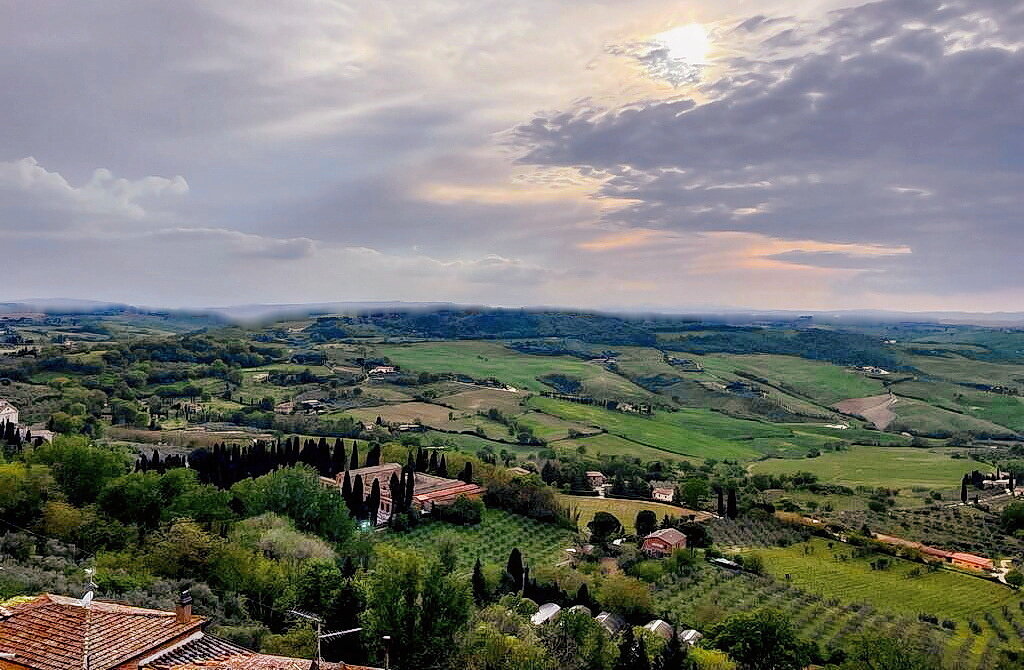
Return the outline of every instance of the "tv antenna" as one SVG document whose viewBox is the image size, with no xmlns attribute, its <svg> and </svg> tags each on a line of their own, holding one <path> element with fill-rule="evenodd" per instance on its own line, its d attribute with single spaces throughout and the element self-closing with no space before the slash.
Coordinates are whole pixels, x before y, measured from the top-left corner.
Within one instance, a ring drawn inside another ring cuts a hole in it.
<svg viewBox="0 0 1024 670">
<path fill-rule="evenodd" d="M 318 670 L 323 662 L 321 648 L 321 641 L 333 639 L 349 634 L 358 632 L 364 630 L 360 627 L 342 631 L 323 633 L 323 619 L 316 615 L 299 610 L 292 609 L 287 612 L 293 615 L 308 620 L 315 626 L 317 646 L 316 647 L 316 656 L 314 660 L 314 666 L 310 670 Z"/>
</svg>

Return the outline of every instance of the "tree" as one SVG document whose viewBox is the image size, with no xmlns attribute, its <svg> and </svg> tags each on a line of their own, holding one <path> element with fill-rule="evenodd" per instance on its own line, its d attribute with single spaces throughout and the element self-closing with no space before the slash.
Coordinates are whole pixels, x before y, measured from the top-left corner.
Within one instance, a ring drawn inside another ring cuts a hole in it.
<svg viewBox="0 0 1024 670">
<path fill-rule="evenodd" d="M 597 588 L 596 599 L 603 609 L 618 613 L 627 618 L 644 616 L 653 609 L 653 601 L 650 586 L 640 580 L 620 574 L 614 574 L 607 577 L 600 582 Z"/>
<path fill-rule="evenodd" d="M 1013 533 L 1020 529 L 1024 529 L 1024 502 L 1010 502 L 1003 510 L 1000 517 L 1001 524 L 1007 533 Z"/>
<path fill-rule="evenodd" d="M 728 489 L 728 495 L 726 509 L 726 514 L 729 519 L 736 519 L 738 515 L 737 498 L 736 490 L 733 486 Z"/>
<path fill-rule="evenodd" d="M 368 467 L 380 465 L 381 453 L 381 448 L 379 444 L 373 444 L 367 453 L 365 466 Z"/>
<path fill-rule="evenodd" d="M 110 481 L 99 494 L 98 501 L 100 508 L 108 515 L 125 523 L 137 524 L 145 528 L 155 528 L 160 520 L 162 511 L 167 501 L 161 493 L 161 476 L 152 471 L 147 473 L 131 473 Z"/>
<path fill-rule="evenodd" d="M 473 479 L 473 469 L 471 461 L 466 461 L 463 469 L 460 473 L 458 477 L 461 481 L 468 483 L 472 483 Z"/>
<path fill-rule="evenodd" d="M 697 508 L 702 500 L 709 494 L 709 489 L 707 480 L 699 477 L 693 477 L 686 480 L 683 484 L 680 491 L 683 502 L 690 507 Z"/>
<path fill-rule="evenodd" d="M 366 504 L 368 517 L 371 526 L 376 526 L 381 499 L 381 495 L 379 482 L 379 478 L 374 478 Z"/>
<path fill-rule="evenodd" d="M 966 475 L 962 480 L 961 485 L 961 489 L 960 496 L 962 503 L 966 504 L 968 499 L 968 493 L 967 480 Z"/>
<path fill-rule="evenodd" d="M 639 537 L 645 537 L 656 530 L 658 522 L 656 513 L 651 510 L 641 510 L 636 514 L 635 524 L 636 532 Z"/>
<path fill-rule="evenodd" d="M 645 650 L 641 660 L 639 645 L 634 631 L 632 625 L 627 625 L 619 643 L 619 655 L 613 670 L 635 670 L 639 668 L 648 668 Z"/>
<path fill-rule="evenodd" d="M 658 670 L 688 670 L 687 665 L 687 654 L 678 634 L 673 634 L 669 639 L 658 658 L 657 665 Z"/>
<path fill-rule="evenodd" d="M 93 502 L 106 485 L 112 480 L 128 472 L 131 460 L 123 449 L 96 446 L 83 436 L 59 436 L 51 443 L 45 444 L 25 454 L 28 463 L 49 465 L 53 476 L 58 486 L 66 495 L 71 504 L 80 506 Z"/>
<path fill-rule="evenodd" d="M 474 600 L 477 606 L 481 606 L 487 601 L 488 595 L 485 577 L 483 574 L 481 561 L 478 556 L 475 562 L 471 580 L 472 590 Z"/>
<path fill-rule="evenodd" d="M 587 525 L 591 533 L 590 537 L 590 541 L 595 544 L 604 545 L 611 539 L 622 531 L 622 524 L 615 516 L 610 513 L 603 511 L 598 511 L 593 518 Z"/>
<path fill-rule="evenodd" d="M 716 487 L 717 499 L 717 514 L 721 517 L 726 517 L 726 508 L 724 496 L 724 491 L 722 486 Z"/>
<path fill-rule="evenodd" d="M 322 487 L 316 472 L 306 466 L 297 466 L 278 470 L 255 479 L 246 479 L 231 487 L 231 492 L 239 502 L 246 516 L 254 516 L 269 511 L 291 518 L 300 530 L 314 533 L 334 542 L 343 543 L 355 532 L 355 526 L 342 499 L 334 490 Z M 357 475 L 357 482 L 361 485 L 361 480 Z"/>
<path fill-rule="evenodd" d="M 885 637 L 874 635 L 861 635 L 854 639 L 849 648 L 849 655 L 841 667 L 845 670 L 929 670 L 943 666 L 943 660 L 940 654 L 930 649 L 918 639 L 907 636 L 901 638 Z"/>
<path fill-rule="evenodd" d="M 753 612 L 735 614 L 710 629 L 707 638 L 714 647 L 725 652 L 743 668 L 751 670 L 800 670 L 810 663 L 811 657 L 809 646 L 799 639 L 789 619 L 775 610 L 758 610 Z"/>
<path fill-rule="evenodd" d="M 508 559 L 505 571 L 509 578 L 514 591 L 521 591 L 524 585 L 523 580 L 525 572 L 522 555 L 518 547 L 514 547 L 511 551 Z"/>
<path fill-rule="evenodd" d="M 359 468 L 358 443 L 353 440 L 352 451 L 350 459 L 349 469 L 354 470 Z"/>
<path fill-rule="evenodd" d="M 41 465 L 27 465 L 23 463 L 15 462 L 10 464 L 0 464 L 0 518 L 16 523 L 30 523 L 38 519 L 43 506 L 56 489 L 54 480 L 48 467 Z"/>
<path fill-rule="evenodd" d="M 365 601 L 365 609 L 360 617 L 364 629 L 364 639 L 380 655 L 383 635 L 390 635 L 390 659 L 393 667 L 410 668 L 444 667 L 456 650 L 451 642 L 465 626 L 468 619 L 472 597 L 467 583 L 453 575 L 445 575 L 439 564 L 425 565 L 416 554 L 381 545 L 378 550 L 373 567 L 358 582 Z"/>
</svg>

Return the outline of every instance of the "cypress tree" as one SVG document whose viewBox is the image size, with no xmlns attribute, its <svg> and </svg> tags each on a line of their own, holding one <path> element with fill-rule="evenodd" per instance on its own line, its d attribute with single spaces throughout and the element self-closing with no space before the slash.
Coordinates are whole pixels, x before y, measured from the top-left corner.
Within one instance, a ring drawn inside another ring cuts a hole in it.
<svg viewBox="0 0 1024 670">
<path fill-rule="evenodd" d="M 716 487 L 717 497 L 717 512 L 720 517 L 726 517 L 726 507 L 724 497 L 724 491 L 722 486 Z"/>
<path fill-rule="evenodd" d="M 391 501 L 391 505 L 392 513 L 398 512 L 404 499 L 404 492 L 402 486 L 402 480 L 397 473 L 392 472 L 388 485 L 389 493 Z"/>
<path fill-rule="evenodd" d="M 354 516 L 359 519 L 366 518 L 363 513 L 364 503 L 364 489 L 363 480 L 361 474 L 357 474 L 353 480 L 352 489 L 352 507 Z"/>
<path fill-rule="evenodd" d="M 370 493 L 367 502 L 368 519 L 372 527 L 377 525 L 377 517 L 379 510 L 381 498 L 380 484 L 378 478 L 374 478 Z"/>
<path fill-rule="evenodd" d="M 487 599 L 486 581 L 482 572 L 482 565 L 478 556 L 474 565 L 471 582 L 474 600 L 477 606 L 481 606 Z"/>
<path fill-rule="evenodd" d="M 659 659 L 659 670 L 684 670 L 687 657 L 687 653 L 680 640 L 678 634 L 673 634 L 663 649 Z"/>
<path fill-rule="evenodd" d="M 343 441 L 340 437 L 335 440 L 334 448 L 332 454 L 332 463 L 331 468 L 334 474 L 340 473 L 346 469 L 347 457 Z"/>
<path fill-rule="evenodd" d="M 623 632 L 619 646 L 619 656 L 613 670 L 635 670 L 640 666 L 640 662 L 637 652 L 637 640 L 633 628 L 631 624 L 627 624 Z"/>
<path fill-rule="evenodd" d="M 575 598 L 575 603 L 590 608 L 594 606 L 589 592 L 589 588 L 586 582 L 582 583 L 577 591 Z"/>
<path fill-rule="evenodd" d="M 351 512 L 353 511 L 352 498 L 352 484 L 348 470 L 345 470 L 341 492 L 343 499 Z"/>
<path fill-rule="evenodd" d="M 472 463 L 468 460 L 465 465 L 458 478 L 462 481 L 466 483 L 472 483 L 473 478 L 473 474 Z"/>
<path fill-rule="evenodd" d="M 735 488 L 730 487 L 728 491 L 727 508 L 727 516 L 731 519 L 736 519 L 738 515 L 737 500 Z"/>
<path fill-rule="evenodd" d="M 427 453 L 423 449 L 419 448 L 417 450 L 415 469 L 418 472 L 428 472 L 428 460 Z"/>
<path fill-rule="evenodd" d="M 444 454 L 442 454 L 439 461 L 437 473 L 440 477 L 448 478 L 448 472 L 446 458 Z"/>
<path fill-rule="evenodd" d="M 514 547 L 511 551 L 506 566 L 506 572 L 509 576 L 516 592 L 521 591 L 523 587 L 524 565 L 522 555 L 518 547 Z"/>
<path fill-rule="evenodd" d="M 968 499 L 968 495 L 967 482 L 966 477 L 964 477 L 961 483 L 961 487 L 960 496 L 962 503 L 966 503 Z"/>
<path fill-rule="evenodd" d="M 431 450 L 427 470 L 428 473 L 435 474 L 437 471 L 438 466 L 437 455 L 437 450 Z"/>
<path fill-rule="evenodd" d="M 415 493 L 415 471 L 409 471 L 404 487 L 405 499 L 404 509 L 407 511 L 412 509 L 413 497 Z"/>
<path fill-rule="evenodd" d="M 379 444 L 373 444 L 367 454 L 365 466 L 368 467 L 380 465 L 381 452 L 381 448 Z"/>
<path fill-rule="evenodd" d="M 359 468 L 358 443 L 353 442 L 352 450 L 349 468 L 354 470 Z"/>
</svg>

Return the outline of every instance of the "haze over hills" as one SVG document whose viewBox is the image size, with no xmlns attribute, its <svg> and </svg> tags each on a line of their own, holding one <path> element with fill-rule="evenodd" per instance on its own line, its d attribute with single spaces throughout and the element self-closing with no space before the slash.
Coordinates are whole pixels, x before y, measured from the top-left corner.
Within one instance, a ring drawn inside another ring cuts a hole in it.
<svg viewBox="0 0 1024 670">
<path fill-rule="evenodd" d="M 595 310 L 553 306 L 500 306 L 443 302 L 376 301 L 348 301 L 313 303 L 248 304 L 189 309 L 134 305 L 85 299 L 46 298 L 0 302 L 0 313 L 27 312 L 50 313 L 96 313 L 116 311 L 155 312 L 170 312 L 213 315 L 244 323 L 333 314 L 361 314 L 378 311 L 415 312 L 447 310 L 454 311 L 481 310 L 520 310 L 528 312 L 571 312 L 643 317 L 661 315 L 679 318 L 691 318 L 724 323 L 738 323 L 780 321 L 797 321 L 810 316 L 815 324 L 857 324 L 911 322 L 1015 328 L 1024 326 L 1024 312 L 901 311 L 877 310 L 770 310 L 718 307 L 659 309 L 630 308 Z"/>
</svg>

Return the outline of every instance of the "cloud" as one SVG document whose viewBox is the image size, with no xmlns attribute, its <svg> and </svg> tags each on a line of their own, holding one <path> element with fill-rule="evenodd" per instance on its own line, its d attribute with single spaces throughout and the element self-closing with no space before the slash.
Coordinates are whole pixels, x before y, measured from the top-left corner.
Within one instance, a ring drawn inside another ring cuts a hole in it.
<svg viewBox="0 0 1024 670">
<path fill-rule="evenodd" d="M 30 231 L 41 227 L 66 226 L 76 222 L 103 221 L 137 221 L 145 219 L 153 213 L 148 206 L 166 199 L 187 194 L 189 187 L 182 175 L 171 178 L 148 176 L 135 180 L 115 177 L 109 170 L 102 168 L 95 169 L 90 178 L 79 185 L 73 185 L 60 173 L 47 170 L 32 156 L 13 161 L 0 162 L 0 214 L 7 213 L 5 226 L 18 226 Z"/>
<path fill-rule="evenodd" d="M 994 290 L 1010 284 L 1024 288 L 1019 262 L 1024 240 L 1019 233 L 1019 212 L 1024 206 L 1024 31 L 1024 7 L 992 0 L 883 0 L 831 12 L 818 21 L 758 16 L 740 20 L 734 29 L 755 51 L 723 58 L 717 79 L 707 82 L 698 96 L 663 100 L 643 100 L 617 107 L 583 107 L 540 116 L 516 129 L 525 163 L 607 174 L 600 197 L 629 197 L 634 203 L 603 214 L 601 226 L 620 231 L 579 246 L 662 239 L 652 231 L 757 234 L 773 240 L 802 239 L 824 245 L 819 249 L 794 249 L 761 257 L 759 262 L 863 270 L 845 289 L 847 294 L 932 291 L 938 294 Z M 897 264 L 848 249 L 910 249 Z"/>
<path fill-rule="evenodd" d="M 314 251 L 316 244 L 314 240 L 305 237 L 282 239 L 250 234 L 234 230 L 207 228 L 170 228 L 157 231 L 151 235 L 162 242 L 184 242 L 190 245 L 202 246 L 210 244 L 219 245 L 240 257 L 273 259 L 278 260 L 296 260 L 310 256 Z"/>
</svg>

